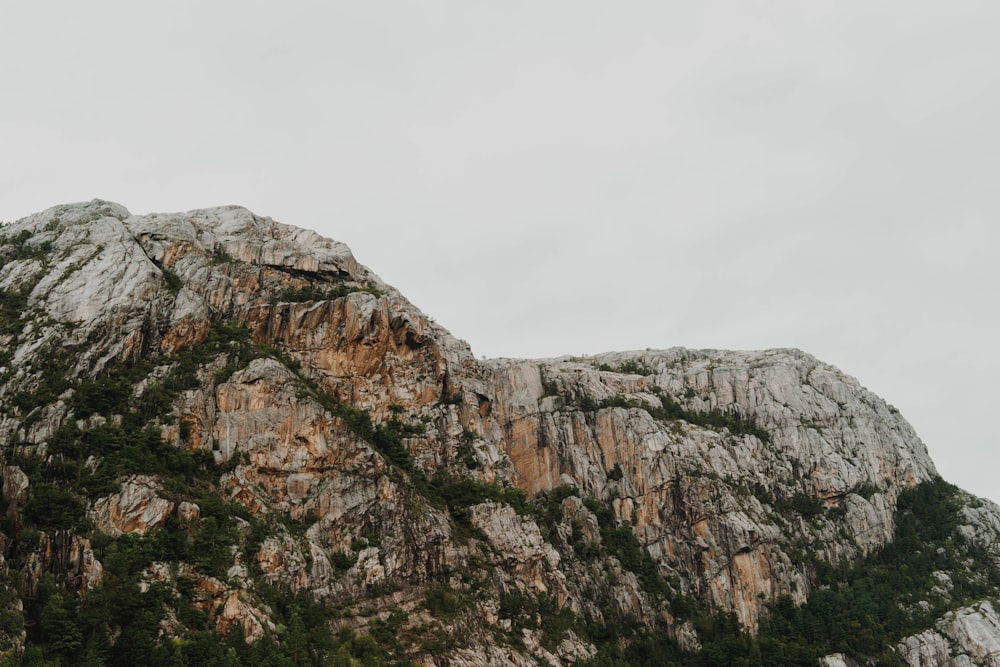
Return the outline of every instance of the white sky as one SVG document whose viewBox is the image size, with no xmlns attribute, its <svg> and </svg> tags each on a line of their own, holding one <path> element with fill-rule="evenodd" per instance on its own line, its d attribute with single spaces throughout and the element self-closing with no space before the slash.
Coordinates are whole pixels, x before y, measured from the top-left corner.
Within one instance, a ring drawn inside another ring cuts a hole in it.
<svg viewBox="0 0 1000 667">
<path fill-rule="evenodd" d="M 673 346 L 728 348 L 799 347 L 842 369 L 901 409 L 923 437 L 945 479 L 999 501 L 1000 423 L 998 413 L 1000 235 L 1000 3 L 964 1 L 524 2 L 232 2 L 0 2 L 0 220 L 12 220 L 56 204 L 101 197 L 122 203 L 133 212 L 174 211 L 232 203 L 349 243 L 356 256 L 483 355 L 536 357 Z"/>
</svg>

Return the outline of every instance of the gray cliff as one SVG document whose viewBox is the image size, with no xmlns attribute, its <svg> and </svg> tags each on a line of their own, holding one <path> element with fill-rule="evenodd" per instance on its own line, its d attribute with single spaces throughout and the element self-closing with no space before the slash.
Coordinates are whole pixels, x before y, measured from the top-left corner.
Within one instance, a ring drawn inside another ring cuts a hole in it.
<svg viewBox="0 0 1000 667">
<path fill-rule="evenodd" d="M 83 627 L 78 654 L 42 642 L 37 633 L 55 603 L 83 605 L 123 579 L 108 564 L 127 544 L 173 545 L 174 552 L 151 552 L 130 573 L 135 596 L 161 594 L 149 656 L 199 632 L 291 650 L 291 626 L 269 591 L 304 594 L 324 610 L 333 658 L 362 661 L 361 636 L 385 664 L 470 665 L 598 664 L 627 650 L 628 636 L 662 636 L 679 655 L 706 660 L 709 615 L 736 619 L 749 644 L 778 605 L 806 606 L 817 591 L 836 590 L 830 574 L 876 559 L 898 534 L 899 498 L 939 480 L 925 447 L 898 411 L 835 368 L 797 350 L 733 351 L 666 349 L 537 360 L 477 360 L 468 348 L 357 261 L 343 244 L 232 206 L 173 214 L 133 215 L 119 205 L 98 200 L 48 210 L 0 228 L 0 288 L 4 298 L 0 328 L 0 446 L 4 507 L 0 592 L 9 605 L 0 630 L 0 652 L 25 663 L 34 652 L 67 665 L 91 655 L 103 665 L 123 658 L 114 630 L 95 648 L 82 649 L 94 630 Z M 909 619 L 928 616 L 915 633 L 892 637 L 884 653 L 908 665 L 1000 665 L 1000 619 L 995 588 L 962 583 L 998 566 L 1000 509 L 955 491 L 955 545 L 972 545 L 962 571 L 939 571 L 926 598 L 905 603 Z M 875 657 L 831 645 L 826 665 L 856 664 Z M 609 641 L 598 628 L 620 628 Z"/>
</svg>

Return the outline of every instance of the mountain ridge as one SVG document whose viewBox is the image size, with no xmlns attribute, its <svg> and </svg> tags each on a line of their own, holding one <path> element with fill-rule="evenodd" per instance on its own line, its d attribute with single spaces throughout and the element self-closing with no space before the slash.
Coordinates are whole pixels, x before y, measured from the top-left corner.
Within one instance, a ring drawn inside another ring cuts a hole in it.
<svg viewBox="0 0 1000 667">
<path fill-rule="evenodd" d="M 341 613 L 326 620 L 325 658 L 364 659 L 364 643 L 389 627 L 404 639 L 375 641 L 379 659 L 444 664 L 606 663 L 660 632 L 680 660 L 709 660 L 724 622 L 703 620 L 725 613 L 764 641 L 784 599 L 805 610 L 815 592 L 837 589 L 823 577 L 885 552 L 898 532 L 897 499 L 940 478 L 921 441 L 897 411 L 847 375 L 797 349 L 739 352 L 675 348 L 536 360 L 476 360 L 469 349 L 355 259 L 347 246 L 233 206 L 135 217 L 118 204 L 96 201 L 52 208 L 3 227 L 1 283 L 4 299 L 2 378 L 6 572 L 25 588 L 23 631 L 6 631 L 13 655 L 73 661 L 32 634 L 53 594 L 85 604 L 105 587 L 102 562 L 123 538 L 159 544 L 173 539 L 176 558 L 143 563 L 134 585 L 167 590 L 148 650 L 170 653 L 170 637 L 243 635 L 281 652 L 292 643 L 263 591 L 276 585 Z M 995 617 L 981 598 L 976 612 L 946 611 L 912 636 L 898 636 L 883 651 L 914 664 L 947 643 L 964 646 L 948 659 L 977 661 L 975 642 L 957 642 L 963 618 L 991 627 Z M 1000 520 L 994 505 L 967 501 L 958 515 L 983 567 L 995 567 Z M 213 525 L 221 546 L 204 559 L 190 551 Z M 92 657 L 113 664 L 125 649 L 107 637 Z M 39 510 L 40 499 L 72 516 L 57 524 Z M 47 570 L 59 593 L 39 593 Z M 26 524 L 40 536 L 34 548 L 21 536 Z M 344 601 L 370 600 L 371 615 Z M 644 629 L 629 641 L 622 622 Z M 186 604 L 202 615 L 181 621 Z M 99 631 L 79 630 L 96 643 Z"/>
</svg>

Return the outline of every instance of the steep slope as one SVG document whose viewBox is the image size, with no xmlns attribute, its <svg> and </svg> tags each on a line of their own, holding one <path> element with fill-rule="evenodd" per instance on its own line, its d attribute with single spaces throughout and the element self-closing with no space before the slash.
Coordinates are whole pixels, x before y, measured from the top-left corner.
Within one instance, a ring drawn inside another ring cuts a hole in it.
<svg viewBox="0 0 1000 667">
<path fill-rule="evenodd" d="M 826 661 L 865 659 L 991 664 L 1000 657 L 995 598 L 1000 512 L 940 482 L 923 445 L 896 410 L 832 367 L 798 351 L 730 352 L 675 349 L 547 360 L 476 360 L 470 350 L 355 260 L 344 245 L 233 207 L 135 217 L 115 203 L 95 202 L 57 207 L 6 226 L 0 246 L 0 385 L 4 512 L 1 641 L 11 659 L 79 664 L 310 662 L 479 665 L 663 663 L 728 664 L 735 655 L 759 665 L 830 654 Z M 818 630 L 804 644 L 795 623 L 824 624 L 833 595 L 843 614 L 856 603 L 843 596 L 905 562 L 906 577 L 879 593 L 892 604 L 864 612 L 879 630 L 863 640 Z"/>
</svg>

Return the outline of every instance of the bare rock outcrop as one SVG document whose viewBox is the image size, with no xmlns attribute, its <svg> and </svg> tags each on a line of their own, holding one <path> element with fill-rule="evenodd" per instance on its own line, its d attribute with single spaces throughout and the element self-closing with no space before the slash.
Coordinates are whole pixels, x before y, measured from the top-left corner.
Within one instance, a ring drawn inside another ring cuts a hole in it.
<svg viewBox="0 0 1000 667">
<path fill-rule="evenodd" d="M 470 508 L 470 522 L 474 528 L 481 530 L 486 537 L 497 559 L 505 561 L 505 569 L 513 574 L 521 586 L 538 593 L 554 595 L 562 603 L 569 597 L 563 582 L 564 577 L 558 570 L 560 557 L 557 551 L 543 539 L 535 521 L 520 517 L 511 506 L 491 502 L 475 505 Z"/>
<path fill-rule="evenodd" d="M 97 529 L 107 534 L 115 536 L 127 533 L 144 533 L 164 520 L 174 509 L 174 503 L 158 496 L 159 486 L 154 478 L 147 476 L 134 476 L 123 482 L 119 492 L 97 500 L 88 515 Z"/>
<path fill-rule="evenodd" d="M 62 580 L 70 590 L 83 594 L 100 585 L 103 575 L 103 564 L 96 558 L 89 540 L 65 531 L 39 534 L 39 542 L 37 547 L 28 557 L 24 567 L 25 583 L 29 594 L 34 594 L 36 584 L 45 572 L 55 573 L 57 579 Z"/>
<path fill-rule="evenodd" d="M 20 505 L 24 502 L 29 485 L 29 480 L 27 476 L 18 466 L 3 466 L 0 475 L 2 479 L 2 495 L 7 508 L 6 517 L 16 522 Z"/>
<path fill-rule="evenodd" d="M 907 664 L 916 667 L 932 665 L 944 667 L 991 666 L 1000 665 L 1000 617 L 990 601 L 983 602 L 951 612 L 937 622 L 934 628 L 906 638 L 896 648 Z"/>
<path fill-rule="evenodd" d="M 838 653 L 825 656 L 820 659 L 820 667 L 859 667 L 859 663 L 843 653 Z"/>
<path fill-rule="evenodd" d="M 797 519 L 783 512 L 794 499 L 810 500 L 843 512 L 843 521 L 800 523 L 796 527 L 834 563 L 871 553 L 892 538 L 895 493 L 937 475 L 922 443 L 894 410 L 846 376 L 799 351 L 783 350 L 754 353 L 677 350 L 601 355 L 583 360 L 514 361 L 501 359 L 483 364 L 493 391 L 490 414 L 476 425 L 510 457 L 516 483 L 530 493 L 546 491 L 567 480 L 588 494 L 613 494 L 616 518 L 627 522 L 668 571 L 685 579 L 692 590 L 718 607 L 735 611 L 744 624 L 754 628 L 764 602 L 785 594 L 803 602 L 810 584 L 789 557 L 788 522 Z M 662 419 L 666 399 L 688 414 L 728 414 L 757 425 L 757 432 L 740 433 Z M 854 492 L 865 487 L 885 489 L 866 498 Z M 853 538 L 845 542 L 840 533 L 845 527 Z M 640 372 L 618 372 L 623 366 Z"/>
<path fill-rule="evenodd" d="M 2 536 L 4 558 L 15 557 L 29 590 L 45 572 L 59 572 L 61 584 L 83 595 L 101 584 L 101 567 L 87 538 L 85 517 L 102 534 L 139 540 L 168 531 L 183 548 L 196 536 L 226 540 L 206 566 L 191 549 L 178 548 L 191 562 L 155 563 L 144 570 L 143 586 L 159 583 L 176 593 L 193 581 L 192 603 L 220 634 L 239 626 L 251 641 L 279 631 L 255 587 L 279 586 L 338 608 L 338 628 L 404 636 L 406 658 L 427 664 L 476 665 L 572 664 L 597 654 L 583 623 L 622 622 L 664 633 L 690 652 L 702 647 L 696 622 L 680 613 L 687 603 L 735 616 L 752 633 L 775 600 L 804 603 L 814 591 L 818 571 L 874 555 L 893 539 L 899 494 L 938 476 L 924 445 L 897 411 L 836 368 L 794 349 L 741 352 L 675 348 L 540 360 L 477 360 L 469 349 L 355 259 L 346 245 L 233 206 L 170 214 L 133 215 L 117 204 L 97 200 L 48 210 L 6 226 L 0 236 L 0 290 L 14 304 L 0 324 L 0 459 L 8 533 Z M 953 611 L 896 647 L 910 664 L 998 664 L 1000 627 L 990 601 Z M 186 497 L 165 465 L 106 461 L 139 433 L 162 436 L 198 478 L 202 498 Z M 1000 507 L 965 498 L 959 534 L 1000 565 Z M 38 493 L 69 517 L 31 543 L 19 536 Z M 80 399 L 81 386 L 106 381 L 117 405 L 96 407 Z M 184 635 L 182 614 L 169 612 L 159 627 L 165 637 Z M 825 665 L 852 665 L 854 656 L 831 653 Z M 948 573 L 940 573 L 935 594 L 949 598 Z M 511 610 L 512 599 L 535 605 L 531 614 Z M 557 616 L 564 625 L 554 637 L 543 626 Z M 111 474 L 92 486 L 80 480 Z"/>
</svg>

